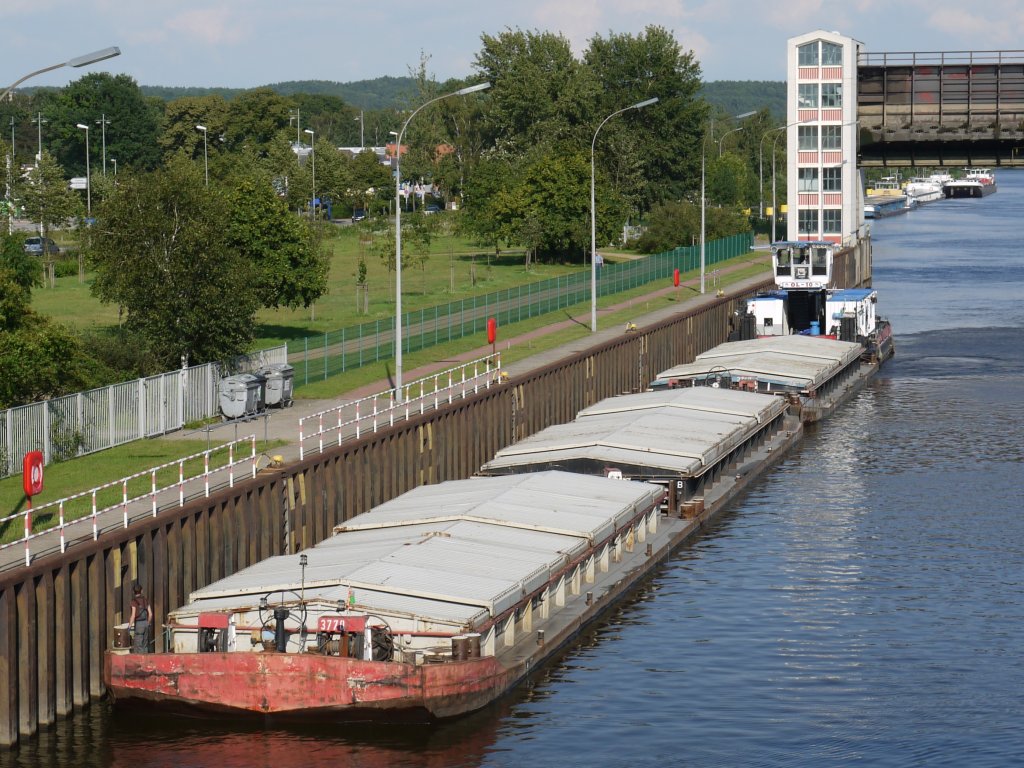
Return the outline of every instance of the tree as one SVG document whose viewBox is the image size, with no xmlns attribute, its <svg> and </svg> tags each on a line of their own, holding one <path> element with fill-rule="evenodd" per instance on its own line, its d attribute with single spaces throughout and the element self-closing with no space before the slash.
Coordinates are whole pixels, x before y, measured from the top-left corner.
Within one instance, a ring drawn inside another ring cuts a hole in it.
<svg viewBox="0 0 1024 768">
<path fill-rule="evenodd" d="M 0 234 L 0 270 L 6 272 L 8 276 L 20 289 L 25 292 L 26 308 L 28 307 L 28 295 L 33 288 L 42 286 L 42 269 L 40 259 L 33 255 L 24 253 L 23 242 L 23 233 Z"/>
<path fill-rule="evenodd" d="M 508 156 L 492 156 L 483 157 L 471 177 L 467 179 L 462 225 L 464 231 L 479 242 L 493 248 L 497 255 L 504 245 L 517 240 L 517 223 L 525 208 L 526 200 L 521 196 L 524 190 L 518 179 L 520 171 Z"/>
<path fill-rule="evenodd" d="M 169 102 L 166 106 L 164 116 L 164 127 L 159 139 L 159 143 L 165 161 L 178 154 L 195 159 L 202 164 L 204 157 L 204 136 L 195 126 L 202 125 L 207 128 L 205 148 L 208 160 L 211 156 L 215 161 L 223 146 L 221 139 L 225 134 L 228 121 L 228 104 L 219 94 L 198 97 L 185 97 Z"/>
<path fill-rule="evenodd" d="M 712 201 L 721 206 L 729 206 L 750 205 L 750 193 L 756 189 L 757 184 L 748 164 L 738 154 L 727 152 L 721 157 L 709 158 L 706 176 L 706 194 L 708 201 Z"/>
<path fill-rule="evenodd" d="M 589 161 L 580 154 L 564 152 L 556 155 L 545 154 L 536 156 L 528 166 L 522 178 L 523 195 L 527 201 L 522 218 L 534 218 L 543 224 L 544 237 L 538 249 L 542 256 L 565 258 L 580 258 L 589 247 L 589 197 L 590 175 Z"/>
<path fill-rule="evenodd" d="M 426 294 L 426 269 L 430 254 L 430 246 L 436 233 L 438 216 L 430 216 L 420 213 L 403 219 L 403 266 L 407 261 L 416 264 L 421 270 L 423 293 Z"/>
<path fill-rule="evenodd" d="M 108 380 L 111 372 L 88 354 L 81 338 L 65 327 L 31 311 L 31 289 L 41 284 L 41 266 L 38 258 L 24 253 L 22 247 L 22 234 L 8 235 L 0 235 L 0 372 L 0 408 L 7 408 L 97 386 Z"/>
<path fill-rule="evenodd" d="M 224 224 L 230 217 L 226 198 L 214 187 L 206 188 L 202 173 L 190 160 L 178 159 L 152 174 L 121 177 L 115 193 L 101 204 L 88 253 L 97 274 L 91 290 L 102 301 L 120 304 L 128 311 L 126 325 L 147 339 L 155 356 L 167 367 L 226 359 L 244 351 L 252 338 L 259 288 L 252 263 L 228 244 Z"/>
<path fill-rule="evenodd" d="M 154 169 L 160 161 L 159 135 L 163 101 L 145 98 L 134 79 L 127 75 L 113 75 L 102 72 L 91 72 L 57 92 L 43 112 L 43 117 L 51 122 L 45 127 L 45 144 L 72 176 L 85 176 L 85 142 L 77 123 L 88 125 L 90 129 L 91 170 L 95 173 L 102 173 L 102 125 L 96 125 L 105 116 L 109 123 L 106 127 L 106 141 L 107 157 L 116 157 L 122 168 L 131 166 L 143 169 Z"/>
<path fill-rule="evenodd" d="M 247 147 L 259 156 L 265 156 L 270 146 L 278 140 L 289 124 L 289 109 L 294 108 L 291 100 L 276 93 L 268 88 L 258 88 L 244 93 L 230 103 L 229 108 L 226 135 L 227 147 L 235 150 Z"/>
<path fill-rule="evenodd" d="M 645 231 L 637 241 L 637 248 L 645 253 L 655 253 L 667 251 L 680 246 L 697 245 L 700 235 L 700 205 L 688 202 L 669 201 L 655 206 L 650 213 Z M 706 240 L 710 241 L 749 231 L 750 227 L 746 217 L 726 208 L 706 208 L 705 213 Z"/>
<path fill-rule="evenodd" d="M 4 371 L 0 379 L 0 408 L 6 408 L 92 388 L 111 380 L 109 371 L 87 354 L 79 337 L 65 327 L 41 316 L 26 312 L 20 327 L 10 330 L 0 329 L 0 370 Z M 0 275 L 0 291 L 4 290 L 2 274 Z"/>
<path fill-rule="evenodd" d="M 491 83 L 483 128 L 486 144 L 514 156 L 522 154 L 534 147 L 569 142 L 582 147 L 584 130 L 579 127 L 591 123 L 596 84 L 573 55 L 569 41 L 561 35 L 508 29 L 496 36 L 482 35 L 482 51 L 476 55 L 474 66 L 481 78 Z"/>
<path fill-rule="evenodd" d="M 245 258 L 252 265 L 259 301 L 263 306 L 275 308 L 285 306 L 290 308 L 307 307 L 325 293 L 329 265 L 326 255 L 316 247 L 314 236 L 308 223 L 289 212 L 285 203 L 275 195 L 268 181 L 249 178 L 237 184 L 229 199 L 231 208 L 226 229 L 226 247 Z"/>
<path fill-rule="evenodd" d="M 370 209 L 373 202 L 381 202 L 386 207 L 394 192 L 394 183 L 389 169 L 380 162 L 374 152 L 367 150 L 356 155 L 349 165 L 349 185 L 345 200 L 352 208 Z"/>
<path fill-rule="evenodd" d="M 671 31 L 651 25 L 641 35 L 611 34 L 606 38 L 595 35 L 584 55 L 584 61 L 597 84 L 596 97 L 603 115 L 652 97 L 660 98 L 657 104 L 609 123 L 602 131 L 601 145 L 614 147 L 626 135 L 633 140 L 624 147 L 629 151 L 601 157 L 624 157 L 642 160 L 642 173 L 625 176 L 621 170 L 613 174 L 621 193 L 645 212 L 656 201 L 682 198 L 686 191 L 693 188 L 699 173 L 702 129 L 708 110 L 707 104 L 700 98 L 701 69 L 692 52 L 683 52 Z"/>
<path fill-rule="evenodd" d="M 50 154 L 44 150 L 40 163 L 30 171 L 17 187 L 19 196 L 22 200 L 25 216 L 41 225 L 43 238 L 49 237 L 51 228 L 60 226 L 81 215 L 83 206 L 81 198 L 69 188 L 63 170 Z M 53 256 L 47 252 L 43 254 L 48 264 L 52 265 Z"/>
</svg>

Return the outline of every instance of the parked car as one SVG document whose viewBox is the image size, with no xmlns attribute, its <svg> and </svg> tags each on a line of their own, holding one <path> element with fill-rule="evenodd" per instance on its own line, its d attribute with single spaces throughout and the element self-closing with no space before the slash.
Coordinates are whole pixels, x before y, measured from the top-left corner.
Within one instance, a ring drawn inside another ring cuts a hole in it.
<svg viewBox="0 0 1024 768">
<path fill-rule="evenodd" d="M 424 209 L 424 214 L 432 214 L 440 212 L 441 210 L 440 206 L 436 204 L 428 204 Z"/>
<path fill-rule="evenodd" d="M 60 248 L 52 239 L 35 236 L 26 239 L 23 246 L 24 252 L 36 255 L 41 255 L 44 253 L 55 254 L 60 253 Z"/>
<path fill-rule="evenodd" d="M 357 208 L 353 210 L 352 219 L 352 223 L 357 222 L 366 219 L 366 213 L 365 209 Z"/>
</svg>

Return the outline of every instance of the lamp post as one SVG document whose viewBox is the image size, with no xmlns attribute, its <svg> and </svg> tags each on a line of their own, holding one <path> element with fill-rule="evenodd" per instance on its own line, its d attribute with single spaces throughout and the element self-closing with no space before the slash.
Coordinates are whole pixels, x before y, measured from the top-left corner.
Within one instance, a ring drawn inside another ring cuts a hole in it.
<svg viewBox="0 0 1024 768">
<path fill-rule="evenodd" d="M 778 139 L 785 134 L 781 133 L 772 141 L 772 227 L 771 231 L 773 244 L 776 240 L 776 221 L 777 217 L 776 198 L 776 163 L 775 152 Z M 802 124 L 811 121 L 803 120 L 798 120 L 776 128 L 772 131 L 783 131 L 795 125 Z"/>
<path fill-rule="evenodd" d="M 113 173 L 116 184 L 117 172 L 117 161 L 115 158 L 111 158 L 111 162 L 113 165 Z"/>
<path fill-rule="evenodd" d="M 360 147 L 362 151 L 365 148 L 364 133 L 364 114 L 363 110 L 360 110 L 360 115 L 354 119 L 360 121 Z"/>
<path fill-rule="evenodd" d="M 87 124 L 79 123 L 75 125 L 77 128 L 85 131 L 86 147 L 86 170 L 87 192 L 87 218 L 91 218 L 91 181 L 90 174 L 89 141 L 89 127 Z"/>
<path fill-rule="evenodd" d="M 6 198 L 8 206 L 8 234 L 13 234 L 13 204 L 11 200 L 12 195 L 11 191 L 11 187 L 14 176 L 15 150 L 15 134 L 14 136 L 15 122 L 13 115 L 10 119 L 11 131 L 11 152 L 8 159 L 8 164 L 6 180 Z"/>
<path fill-rule="evenodd" d="M 115 46 L 104 49 L 70 59 L 67 61 L 39 69 L 20 78 L 7 88 L 0 96 L 0 103 L 5 98 L 19 85 L 29 79 L 43 73 L 67 66 L 74 67 L 81 67 L 120 55 L 120 49 Z"/>
<path fill-rule="evenodd" d="M 207 137 L 208 131 L 207 127 L 203 125 L 196 125 L 195 128 L 202 133 L 204 144 L 204 168 L 205 186 L 208 187 L 208 141 Z"/>
<path fill-rule="evenodd" d="M 37 112 L 37 117 L 31 121 L 37 124 L 38 140 L 38 152 L 36 165 L 38 166 L 41 161 L 42 146 L 41 141 L 41 128 L 43 123 L 48 123 L 48 120 L 41 117 L 41 112 Z"/>
<path fill-rule="evenodd" d="M 705 255 L 706 233 L 706 196 L 705 192 L 706 186 L 706 145 L 708 134 L 705 134 L 702 144 L 701 165 L 701 221 L 700 244 L 700 293 L 705 294 L 705 286 L 706 260 Z M 733 116 L 732 119 L 742 119 L 757 114 L 752 111 Z"/>
<path fill-rule="evenodd" d="M 744 126 L 739 126 L 724 133 L 718 142 L 719 146 L 719 157 L 721 157 L 723 153 L 723 149 L 724 139 L 729 135 L 743 129 L 741 128 Z M 756 114 L 756 112 L 748 112 L 737 116 L 733 119 L 741 119 Z"/>
<path fill-rule="evenodd" d="M 309 129 L 305 129 L 304 132 L 310 135 L 311 146 L 312 176 L 312 190 L 311 215 L 315 215 L 316 207 L 316 195 L 315 172 L 315 135 L 313 130 Z"/>
<path fill-rule="evenodd" d="M 96 121 L 96 124 L 101 126 L 102 148 L 102 171 L 104 178 L 106 175 L 106 170 L 107 160 L 106 156 L 105 133 L 106 126 L 110 124 L 110 121 L 106 118 L 105 113 L 101 115 L 101 119 Z"/>
<path fill-rule="evenodd" d="M 597 276 L 596 223 L 595 178 L 595 151 L 598 134 L 603 126 L 614 117 L 632 109 L 638 110 L 658 102 L 658 97 L 653 97 L 618 110 L 610 114 L 598 125 L 593 137 L 591 151 L 591 173 L 590 196 L 591 218 L 591 249 L 590 253 L 591 269 L 591 331 L 597 333 Z"/>
<path fill-rule="evenodd" d="M 764 132 L 759 143 L 759 219 L 763 219 L 764 215 L 763 197 L 763 146 L 765 138 L 771 133 L 775 131 L 784 130 L 787 126 L 778 126 Z"/>
<path fill-rule="evenodd" d="M 294 118 L 296 125 L 296 150 L 300 147 L 301 143 L 301 125 L 300 127 L 301 110 L 297 108 L 292 115 L 290 110 L 290 118 L 289 116 L 290 123 Z"/>
<path fill-rule="evenodd" d="M 395 389 L 397 402 L 402 402 L 402 301 L 401 278 L 401 207 L 400 203 L 401 185 L 401 142 L 405 132 L 412 119 L 425 107 L 443 99 L 453 96 L 461 96 L 487 89 L 492 84 L 485 82 L 463 88 L 456 91 L 435 97 L 425 102 L 414 110 L 406 120 L 396 138 L 395 191 L 395 199 L 396 281 L 395 353 L 396 367 Z"/>
<path fill-rule="evenodd" d="M 772 243 L 776 242 L 776 222 L 777 218 L 776 195 L 776 145 L 779 137 L 785 134 L 781 132 L 773 139 L 772 146 L 772 224 L 771 228 L 772 238 Z M 785 129 L 790 126 L 784 126 Z"/>
</svg>

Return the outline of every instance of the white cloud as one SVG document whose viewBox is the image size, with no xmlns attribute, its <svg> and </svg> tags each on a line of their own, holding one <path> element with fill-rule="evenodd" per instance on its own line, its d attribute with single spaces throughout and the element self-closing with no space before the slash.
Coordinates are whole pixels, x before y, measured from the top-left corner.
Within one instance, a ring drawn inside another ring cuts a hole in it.
<svg viewBox="0 0 1024 768">
<path fill-rule="evenodd" d="M 166 28 L 185 35 L 200 42 L 213 45 L 232 44 L 239 43 L 247 37 L 249 30 L 243 14 L 236 13 L 226 7 L 185 11 L 171 18 L 165 24 Z"/>
<path fill-rule="evenodd" d="M 604 23 L 604 15 L 597 3 L 585 2 L 555 2 L 542 2 L 534 10 L 531 15 L 537 29 L 543 31 L 560 33 L 569 41 L 573 51 L 578 55 L 585 50 L 590 39 Z"/>
</svg>

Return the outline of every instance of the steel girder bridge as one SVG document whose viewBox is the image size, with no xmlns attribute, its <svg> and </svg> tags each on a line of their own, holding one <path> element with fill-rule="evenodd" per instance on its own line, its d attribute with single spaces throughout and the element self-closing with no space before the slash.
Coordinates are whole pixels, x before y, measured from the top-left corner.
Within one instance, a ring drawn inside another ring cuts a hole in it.
<svg viewBox="0 0 1024 768">
<path fill-rule="evenodd" d="M 1024 166 L 1024 51 L 983 51 L 979 52 L 929 52 L 861 53 L 858 62 L 857 91 L 857 113 L 859 125 L 858 163 L 861 167 Z"/>
</svg>

